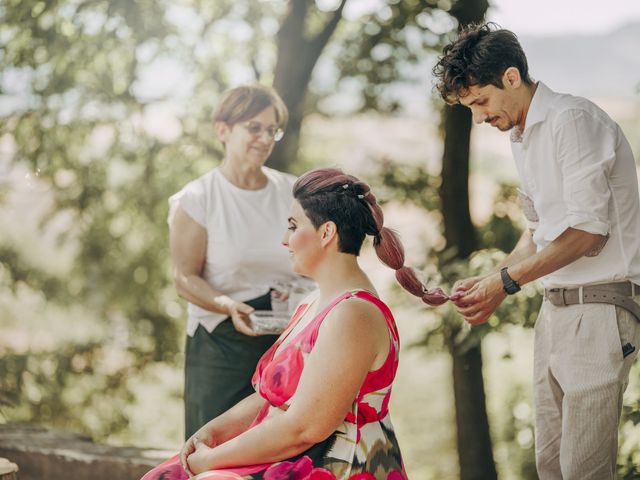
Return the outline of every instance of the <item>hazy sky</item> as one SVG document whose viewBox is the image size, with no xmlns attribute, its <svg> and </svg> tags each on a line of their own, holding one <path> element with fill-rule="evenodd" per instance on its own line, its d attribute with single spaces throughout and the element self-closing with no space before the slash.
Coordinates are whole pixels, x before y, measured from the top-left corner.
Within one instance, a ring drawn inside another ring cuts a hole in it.
<svg viewBox="0 0 640 480">
<path fill-rule="evenodd" d="M 489 11 L 488 19 L 494 21 L 503 27 L 512 30 L 517 34 L 551 35 L 559 33 L 604 33 L 631 21 L 640 21 L 640 0 L 608 0 L 604 2 L 600 0 L 489 0 L 492 6 Z"/>
</svg>

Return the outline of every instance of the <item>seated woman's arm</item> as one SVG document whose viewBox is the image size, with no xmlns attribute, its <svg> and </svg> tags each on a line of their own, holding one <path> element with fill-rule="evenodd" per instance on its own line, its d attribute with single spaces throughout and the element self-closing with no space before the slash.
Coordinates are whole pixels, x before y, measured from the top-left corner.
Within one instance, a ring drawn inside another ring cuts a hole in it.
<svg viewBox="0 0 640 480">
<path fill-rule="evenodd" d="M 170 241 L 171 257 L 173 268 L 174 280 L 178 294 L 187 301 L 209 311 L 220 313 L 231 316 L 235 328 L 241 333 L 251 336 L 257 335 L 249 328 L 247 315 L 254 310 L 248 305 L 235 301 L 223 293 L 214 289 L 202 277 L 207 250 L 207 230 L 194 220 L 179 206 L 171 223 L 170 234 Z"/>
<path fill-rule="evenodd" d="M 367 374 L 381 357 L 386 358 L 389 344 L 389 332 L 382 313 L 371 303 L 356 298 L 339 303 L 329 314 L 320 329 L 316 344 L 306 361 L 298 387 L 287 410 L 270 418 L 221 445 L 211 448 L 201 444 L 194 454 L 188 457 L 188 463 L 192 472 L 196 474 L 211 469 L 273 462 L 294 456 L 329 437 L 345 418 Z"/>
<path fill-rule="evenodd" d="M 186 441 L 180 453 L 181 462 L 186 471 L 187 469 L 187 456 L 191 454 L 195 449 L 195 445 L 196 439 L 209 447 L 213 447 L 221 444 L 235 437 L 242 432 L 248 429 L 257 416 L 265 401 L 257 392 L 240 401 L 236 405 L 217 417 L 211 420 L 203 426 L 193 435 Z"/>
<path fill-rule="evenodd" d="M 257 392 L 240 401 L 236 405 L 217 417 L 211 420 L 200 429 L 193 435 L 199 438 L 204 442 L 208 444 L 207 439 L 211 439 L 217 444 L 221 444 L 236 436 L 247 429 L 256 418 L 260 410 L 266 402 Z"/>
</svg>

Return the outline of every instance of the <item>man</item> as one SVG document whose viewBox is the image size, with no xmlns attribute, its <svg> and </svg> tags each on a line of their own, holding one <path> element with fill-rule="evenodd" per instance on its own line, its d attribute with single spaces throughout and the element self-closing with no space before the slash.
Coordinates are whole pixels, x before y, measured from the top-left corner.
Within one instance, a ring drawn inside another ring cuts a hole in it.
<svg viewBox="0 0 640 480">
<path fill-rule="evenodd" d="M 521 199 L 528 226 L 514 250 L 493 273 L 456 282 L 453 298 L 459 311 L 470 324 L 484 323 L 508 294 L 515 294 L 525 284 L 541 278 L 546 296 L 535 327 L 534 388 L 536 419 L 536 462 L 540 479 L 603 480 L 615 477 L 618 422 L 630 368 L 640 346 L 639 305 L 632 300 L 640 288 L 640 232 L 640 206 L 635 162 L 629 145 L 618 125 L 594 104 L 585 99 L 553 92 L 541 82 L 534 83 L 529 76 L 526 57 L 514 33 L 486 24 L 467 27 L 454 42 L 447 46 L 434 70 L 441 95 L 448 103 L 459 103 L 471 109 L 475 123 L 487 122 L 502 131 L 511 130 L 512 150 L 521 181 Z"/>
</svg>

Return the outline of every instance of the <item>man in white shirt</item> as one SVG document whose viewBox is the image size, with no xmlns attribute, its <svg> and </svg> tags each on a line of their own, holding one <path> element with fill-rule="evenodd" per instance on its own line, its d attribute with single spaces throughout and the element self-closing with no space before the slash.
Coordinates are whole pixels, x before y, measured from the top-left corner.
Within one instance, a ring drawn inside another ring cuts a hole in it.
<svg viewBox="0 0 640 480">
<path fill-rule="evenodd" d="M 448 102 L 470 107 L 475 123 L 486 122 L 503 131 L 511 130 L 511 146 L 521 181 L 520 197 L 529 226 L 516 246 L 496 270 L 485 276 L 459 280 L 454 287 L 457 309 L 471 325 L 484 323 L 508 294 L 518 293 L 520 286 L 540 278 L 545 289 L 545 299 L 535 327 L 534 390 L 536 416 L 536 462 L 540 479 L 602 480 L 615 478 L 618 423 L 629 371 L 640 347 L 640 307 L 634 300 L 640 281 L 640 207 L 636 169 L 631 149 L 619 126 L 606 113 L 584 98 L 555 93 L 541 82 L 534 83 L 529 76 L 526 57 L 514 33 L 485 24 L 468 27 L 448 46 L 434 69 L 441 95 Z"/>
</svg>

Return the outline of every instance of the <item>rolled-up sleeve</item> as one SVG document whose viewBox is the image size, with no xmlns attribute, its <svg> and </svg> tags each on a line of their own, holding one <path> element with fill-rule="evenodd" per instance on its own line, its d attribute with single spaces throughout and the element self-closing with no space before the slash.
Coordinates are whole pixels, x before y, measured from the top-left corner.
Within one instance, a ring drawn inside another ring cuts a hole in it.
<svg viewBox="0 0 640 480">
<path fill-rule="evenodd" d="M 566 226 L 585 231 L 592 234 L 607 235 L 610 229 L 609 206 L 611 192 L 608 178 L 615 159 L 617 133 L 598 119 L 583 110 L 567 110 L 558 117 L 554 131 L 556 138 L 557 158 L 562 175 L 563 199 L 566 206 Z"/>
</svg>

